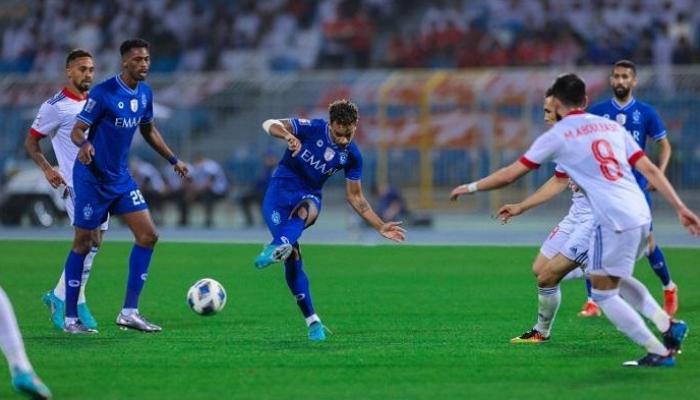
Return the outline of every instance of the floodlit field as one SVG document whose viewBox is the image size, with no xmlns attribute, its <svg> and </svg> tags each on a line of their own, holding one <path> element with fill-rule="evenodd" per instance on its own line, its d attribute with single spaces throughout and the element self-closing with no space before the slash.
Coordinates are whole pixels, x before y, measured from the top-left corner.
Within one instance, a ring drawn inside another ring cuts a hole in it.
<svg viewBox="0 0 700 400">
<path fill-rule="evenodd" d="M 508 340 L 531 327 L 535 319 L 536 289 L 529 267 L 537 248 L 528 247 L 303 246 L 316 310 L 333 333 L 324 344 L 307 341 L 305 325 L 287 288 L 280 264 L 258 272 L 251 265 L 260 245 L 160 243 L 156 251 L 140 306 L 142 313 L 165 328 L 161 335 L 119 330 L 114 324 L 125 290 L 129 244 L 112 242 L 107 238 L 93 268 L 88 291 L 89 303 L 100 325 L 98 335 L 73 337 L 52 328 L 40 295 L 55 284 L 70 245 L 66 242 L 0 241 L 0 282 L 13 301 L 32 363 L 58 399 L 141 399 L 282 398 L 291 399 L 484 398 L 495 399 L 696 398 L 700 358 L 700 267 L 700 249 L 666 249 L 667 260 L 680 287 L 680 316 L 690 324 L 690 333 L 675 369 L 624 369 L 619 364 L 644 354 L 604 318 L 584 320 L 575 316 L 586 295 L 582 280 L 562 284 L 563 302 L 550 343 L 539 345 L 511 345 Z M 230 295 L 224 312 L 213 317 L 200 317 L 188 309 L 185 299 L 187 288 L 202 276 L 220 280 Z M 661 287 L 645 260 L 637 266 L 637 274 L 660 299 Z M 0 399 L 14 398 L 6 368 L 0 374 Z"/>
</svg>

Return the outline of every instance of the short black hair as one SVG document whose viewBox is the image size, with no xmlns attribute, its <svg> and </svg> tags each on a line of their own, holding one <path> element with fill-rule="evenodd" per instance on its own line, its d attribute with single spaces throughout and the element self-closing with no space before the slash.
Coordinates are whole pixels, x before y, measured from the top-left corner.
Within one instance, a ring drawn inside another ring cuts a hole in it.
<svg viewBox="0 0 700 400">
<path fill-rule="evenodd" d="M 342 125 L 350 125 L 355 123 L 359 120 L 357 106 L 353 103 L 346 99 L 338 100 L 331 103 L 329 107 L 330 122 L 336 122 Z"/>
<path fill-rule="evenodd" d="M 129 52 L 132 48 L 143 48 L 150 49 L 150 43 L 144 39 L 137 38 L 133 39 L 129 39 L 124 41 L 120 46 L 120 53 L 122 57 Z"/>
<path fill-rule="evenodd" d="M 560 75 L 555 81 L 551 88 L 552 90 L 552 95 L 563 103 L 566 107 L 580 107 L 584 105 L 586 100 L 586 85 L 582 78 L 573 73 L 567 73 L 569 74 Z"/>
<path fill-rule="evenodd" d="M 552 88 L 551 86 L 547 88 L 545 92 L 545 98 L 553 96 L 553 86 Z"/>
<path fill-rule="evenodd" d="M 619 67 L 631 69 L 634 76 L 635 74 L 635 77 L 637 72 L 635 63 L 629 60 L 624 59 L 616 62 L 613 66 L 613 71 L 615 70 L 614 69 Z"/>
<path fill-rule="evenodd" d="M 84 49 L 77 48 L 72 50 L 68 53 L 68 54 L 66 58 L 66 68 L 68 68 L 71 62 L 79 58 L 87 57 L 92 58 L 93 58 L 92 54 Z"/>
</svg>

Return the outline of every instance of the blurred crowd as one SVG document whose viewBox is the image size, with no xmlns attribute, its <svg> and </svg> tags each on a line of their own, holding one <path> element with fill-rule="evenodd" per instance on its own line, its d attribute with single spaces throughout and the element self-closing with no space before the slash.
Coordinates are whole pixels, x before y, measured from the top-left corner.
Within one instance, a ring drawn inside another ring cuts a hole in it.
<svg viewBox="0 0 700 400">
<path fill-rule="evenodd" d="M 77 47 L 87 48 L 96 55 L 100 65 L 118 68 L 118 44 L 127 37 L 139 36 L 154 42 L 152 70 L 163 72 L 220 70 L 241 71 L 253 69 L 292 70 L 322 68 L 360 68 L 383 67 L 397 68 L 607 64 L 621 58 L 632 58 L 639 64 L 686 64 L 700 61 L 700 1 L 696 0 L 274 0 L 125 0 L 117 2 L 106 0 L 5 0 L 0 6 L 0 32 L 2 39 L 0 57 L 0 71 L 59 75 L 66 50 Z"/>
</svg>

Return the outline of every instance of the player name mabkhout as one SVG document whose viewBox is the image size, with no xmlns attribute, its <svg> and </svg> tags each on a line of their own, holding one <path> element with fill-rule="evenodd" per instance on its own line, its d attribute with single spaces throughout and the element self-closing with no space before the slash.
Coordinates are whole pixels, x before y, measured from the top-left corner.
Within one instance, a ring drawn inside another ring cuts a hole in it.
<svg viewBox="0 0 700 400">
<path fill-rule="evenodd" d="M 598 132 L 607 132 L 614 131 L 620 127 L 616 124 L 610 123 L 604 123 L 593 123 L 581 126 L 574 130 L 567 131 L 564 135 L 565 139 L 571 139 L 582 136 L 587 135 Z"/>
</svg>

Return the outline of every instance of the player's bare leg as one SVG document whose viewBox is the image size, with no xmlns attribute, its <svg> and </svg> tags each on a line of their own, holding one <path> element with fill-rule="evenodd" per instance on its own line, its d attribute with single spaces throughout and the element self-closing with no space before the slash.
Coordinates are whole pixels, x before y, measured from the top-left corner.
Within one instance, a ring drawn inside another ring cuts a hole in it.
<svg viewBox="0 0 700 400">
<path fill-rule="evenodd" d="M 138 301 L 146 280 L 153 250 L 158 240 L 158 235 L 149 211 L 146 209 L 125 214 L 121 217 L 133 233 L 135 241 L 129 260 L 129 275 L 124 305 L 116 320 L 117 326 L 138 330 L 144 332 L 159 332 L 163 329 L 157 325 L 151 323 L 140 314 L 138 308 Z"/>
<path fill-rule="evenodd" d="M 561 302 L 561 296 L 559 288 L 559 282 L 571 271 L 578 267 L 575 262 L 558 253 L 551 259 L 547 259 L 542 253 L 538 254 L 533 265 L 533 271 L 536 277 L 538 286 L 538 319 L 536 325 L 530 330 L 517 337 L 511 339 L 511 343 L 540 343 L 549 340 L 550 333 L 552 325 Z"/>
</svg>

